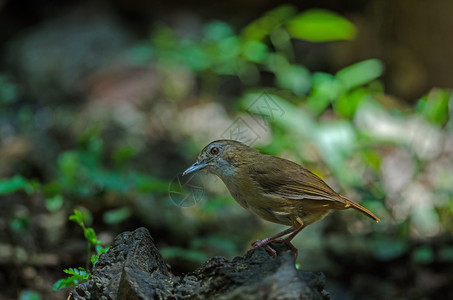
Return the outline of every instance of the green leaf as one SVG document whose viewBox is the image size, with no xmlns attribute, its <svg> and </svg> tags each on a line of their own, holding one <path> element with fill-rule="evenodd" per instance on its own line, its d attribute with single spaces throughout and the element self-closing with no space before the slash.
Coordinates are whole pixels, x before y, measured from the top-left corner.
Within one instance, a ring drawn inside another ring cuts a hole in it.
<svg viewBox="0 0 453 300">
<path fill-rule="evenodd" d="M 33 192 L 33 185 L 26 179 L 19 175 L 13 176 L 15 177 L 0 180 L 0 195 L 3 194 L 8 194 L 21 190 L 23 190 L 29 194 Z"/>
<path fill-rule="evenodd" d="M 351 89 L 370 82 L 382 75 L 384 69 L 382 64 L 380 60 L 376 59 L 369 59 L 349 66 L 337 72 L 335 76 L 337 80 L 341 82 L 344 86 L 346 91 Z"/>
<path fill-rule="evenodd" d="M 65 279 L 61 279 L 56 282 L 53 286 L 54 290 L 58 290 L 62 288 L 75 286 L 85 281 L 89 278 L 91 274 L 84 269 L 80 267 L 78 269 L 72 268 L 66 269 L 62 271 L 66 273 L 71 275 L 73 275 Z"/>
<path fill-rule="evenodd" d="M 96 252 L 97 254 L 92 255 L 91 260 L 90 258 L 93 268 L 96 265 L 98 261 L 101 254 L 106 252 L 108 251 L 110 247 L 103 247 L 99 245 L 97 245 L 95 246 Z"/>
<path fill-rule="evenodd" d="M 97 245 L 95 246 L 96 252 L 99 255 L 106 252 L 111 248 L 109 247 L 103 247 L 99 245 Z"/>
<path fill-rule="evenodd" d="M 67 279 L 59 279 L 58 281 L 54 283 L 53 288 L 55 291 L 63 288 L 68 287 L 66 284 Z"/>
<path fill-rule="evenodd" d="M 84 229 L 84 235 L 86 240 L 93 245 L 101 244 L 100 243 L 99 239 L 98 241 L 97 238 L 96 234 L 94 230 L 94 229 L 89 227 Z"/>
<path fill-rule="evenodd" d="M 92 255 L 90 260 L 93 267 L 96 265 L 99 259 L 99 255 L 97 254 L 93 254 L 95 255 Z"/>
<path fill-rule="evenodd" d="M 424 116 L 430 122 L 438 125 L 442 125 L 448 120 L 449 116 L 449 103 L 450 99 L 453 99 L 453 92 L 448 90 L 442 89 L 432 89 L 428 94 L 421 98 L 416 107 L 416 111 Z"/>
<path fill-rule="evenodd" d="M 69 220 L 73 221 L 77 223 L 82 227 L 84 228 L 85 227 L 84 222 L 84 218 L 82 214 L 79 210 L 75 209 L 74 210 L 74 214 L 69 216 Z"/>
<path fill-rule="evenodd" d="M 289 32 L 292 37 L 306 40 L 314 42 L 320 42 L 342 40 L 352 40 L 356 35 L 356 28 L 352 23 L 343 17 L 333 12 L 320 9 L 310 9 L 290 19 L 286 24 Z"/>
<path fill-rule="evenodd" d="M 64 269 L 63 272 L 64 272 L 71 275 L 80 276 L 87 276 L 87 272 L 88 273 L 84 268 L 80 267 L 76 268 L 72 268 Z"/>
</svg>

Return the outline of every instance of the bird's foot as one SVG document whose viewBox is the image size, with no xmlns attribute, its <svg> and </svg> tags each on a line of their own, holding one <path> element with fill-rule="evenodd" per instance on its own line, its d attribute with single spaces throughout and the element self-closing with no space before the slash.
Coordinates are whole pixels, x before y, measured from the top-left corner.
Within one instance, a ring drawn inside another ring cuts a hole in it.
<svg viewBox="0 0 453 300">
<path fill-rule="evenodd" d="M 280 238 L 282 239 L 277 239 L 271 242 L 279 243 L 283 243 L 287 245 L 293 252 L 295 256 L 296 259 L 298 255 L 298 249 L 286 238 Z"/>
<path fill-rule="evenodd" d="M 245 256 L 249 254 L 250 252 L 259 247 L 263 247 L 273 258 L 276 258 L 277 254 L 276 250 L 275 250 L 268 244 L 272 241 L 268 239 L 264 239 L 262 240 L 258 240 L 252 243 L 250 248 L 248 249 L 244 255 Z"/>
<path fill-rule="evenodd" d="M 298 254 L 298 250 L 288 239 L 282 238 L 281 239 L 269 240 L 270 239 L 258 240 L 252 243 L 250 248 L 248 249 L 244 255 L 245 256 L 249 254 L 250 252 L 259 247 L 263 247 L 273 258 L 276 258 L 277 254 L 276 250 L 272 248 L 269 244 L 272 242 L 277 243 L 283 243 L 285 244 L 291 249 L 297 259 Z"/>
<path fill-rule="evenodd" d="M 271 242 L 282 243 L 286 244 L 293 252 L 297 259 L 298 252 L 297 248 L 290 242 L 304 227 L 303 221 L 299 218 L 297 218 L 297 222 L 301 225 L 296 226 L 292 226 L 289 228 L 271 237 L 262 240 L 258 240 L 252 243 L 250 249 L 248 249 L 244 256 L 248 255 L 251 251 L 259 247 L 263 247 L 272 257 L 276 258 L 278 252 L 269 245 Z M 286 235 L 289 234 L 286 238 L 280 238 Z"/>
</svg>

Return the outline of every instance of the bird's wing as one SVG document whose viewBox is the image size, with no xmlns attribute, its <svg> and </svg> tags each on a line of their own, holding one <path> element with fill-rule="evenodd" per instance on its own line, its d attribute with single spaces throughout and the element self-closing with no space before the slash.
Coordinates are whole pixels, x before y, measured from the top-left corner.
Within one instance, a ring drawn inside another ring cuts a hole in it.
<svg viewBox="0 0 453 300">
<path fill-rule="evenodd" d="M 256 164 L 250 168 L 250 175 L 262 188 L 264 192 L 286 198 L 298 200 L 313 200 L 332 201 L 332 208 L 346 208 L 351 207 L 363 213 L 377 222 L 381 220 L 368 210 L 356 203 L 340 195 L 334 191 L 321 179 L 307 169 L 297 164 L 287 160 L 271 156 L 263 155 L 262 157 L 263 163 Z"/>
<path fill-rule="evenodd" d="M 267 193 L 281 196 L 292 199 L 298 199 L 321 200 L 345 202 L 340 196 L 327 185 L 324 181 L 307 169 L 291 161 L 271 156 L 262 156 L 265 162 L 253 165 L 250 174 L 263 189 Z"/>
</svg>

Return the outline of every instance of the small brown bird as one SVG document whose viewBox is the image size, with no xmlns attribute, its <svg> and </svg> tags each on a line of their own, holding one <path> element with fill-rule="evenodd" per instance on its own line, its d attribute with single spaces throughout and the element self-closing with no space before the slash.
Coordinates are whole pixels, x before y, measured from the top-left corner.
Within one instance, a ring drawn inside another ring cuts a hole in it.
<svg viewBox="0 0 453 300">
<path fill-rule="evenodd" d="M 189 174 L 203 169 L 220 177 L 233 197 L 241 206 L 262 218 L 271 222 L 291 226 L 291 227 L 271 237 L 254 242 L 246 253 L 258 247 L 264 247 L 272 256 L 276 258 L 276 251 L 270 247 L 269 242 L 279 242 L 287 244 L 297 256 L 297 249 L 291 244 L 291 240 L 305 227 L 321 219 L 333 209 L 343 210 L 341 209 L 353 208 L 365 214 L 377 222 L 381 221 L 374 214 L 358 204 L 340 195 L 330 188 L 324 181 L 307 169 L 291 161 L 273 156 L 261 154 L 256 150 L 242 143 L 232 140 L 217 140 L 206 146 L 201 152 L 196 162 L 185 171 L 183 175 Z"/>
</svg>

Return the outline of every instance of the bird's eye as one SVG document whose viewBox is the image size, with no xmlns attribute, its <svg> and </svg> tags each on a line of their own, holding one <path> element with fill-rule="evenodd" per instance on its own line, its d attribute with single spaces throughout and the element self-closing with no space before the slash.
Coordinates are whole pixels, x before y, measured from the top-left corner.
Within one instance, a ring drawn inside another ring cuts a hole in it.
<svg viewBox="0 0 453 300">
<path fill-rule="evenodd" d="M 215 147 L 213 147 L 212 149 L 211 147 L 210 153 L 213 155 L 217 155 L 219 152 L 219 148 Z"/>
</svg>

